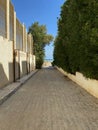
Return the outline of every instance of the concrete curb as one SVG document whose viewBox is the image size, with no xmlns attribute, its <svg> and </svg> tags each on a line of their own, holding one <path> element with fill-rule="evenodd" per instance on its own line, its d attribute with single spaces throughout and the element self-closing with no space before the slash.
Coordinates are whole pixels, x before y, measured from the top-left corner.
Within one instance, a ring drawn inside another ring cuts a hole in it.
<svg viewBox="0 0 98 130">
<path fill-rule="evenodd" d="M 4 101 L 5 101 L 17 91 L 21 86 L 33 76 L 40 70 L 35 70 L 33 71 L 29 74 L 18 80 L 16 82 L 12 83 L 1 89 L 0 90 L 0 105 L 4 103 Z"/>
</svg>

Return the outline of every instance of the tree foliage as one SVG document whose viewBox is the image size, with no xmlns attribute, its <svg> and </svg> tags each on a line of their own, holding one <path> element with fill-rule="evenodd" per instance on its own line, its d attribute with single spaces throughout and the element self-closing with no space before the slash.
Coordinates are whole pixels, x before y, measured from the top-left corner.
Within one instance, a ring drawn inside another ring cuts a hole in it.
<svg viewBox="0 0 98 130">
<path fill-rule="evenodd" d="M 98 1 L 96 0 L 66 0 L 61 9 L 61 12 L 60 17 L 58 21 L 58 34 L 54 44 L 55 47 L 54 52 L 54 63 L 59 66 L 61 67 L 68 72 L 69 72 L 75 75 L 76 71 L 81 72 L 87 77 L 91 78 L 95 78 L 98 79 Z"/>
<path fill-rule="evenodd" d="M 33 23 L 29 29 L 29 33 L 31 33 L 33 37 L 34 42 L 33 49 L 34 53 L 36 57 L 36 66 L 37 68 L 41 68 L 42 64 L 43 64 L 45 52 L 44 51 L 44 47 L 48 44 L 53 40 L 53 36 L 49 34 L 47 34 L 47 30 L 45 25 L 40 25 L 38 24 L 40 23 L 37 22 Z"/>
</svg>

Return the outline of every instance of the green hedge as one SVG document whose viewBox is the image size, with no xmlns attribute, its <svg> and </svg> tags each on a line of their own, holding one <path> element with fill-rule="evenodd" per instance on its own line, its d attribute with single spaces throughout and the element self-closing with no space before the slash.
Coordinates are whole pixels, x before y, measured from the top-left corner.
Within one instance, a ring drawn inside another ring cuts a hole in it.
<svg viewBox="0 0 98 130">
<path fill-rule="evenodd" d="M 76 71 L 83 73 L 86 77 L 98 79 L 98 0 L 66 0 L 61 9 L 61 12 L 60 17 L 58 21 L 58 34 L 55 40 L 54 45 L 54 63 L 65 70 L 66 71 L 71 73 L 75 75 Z"/>
</svg>

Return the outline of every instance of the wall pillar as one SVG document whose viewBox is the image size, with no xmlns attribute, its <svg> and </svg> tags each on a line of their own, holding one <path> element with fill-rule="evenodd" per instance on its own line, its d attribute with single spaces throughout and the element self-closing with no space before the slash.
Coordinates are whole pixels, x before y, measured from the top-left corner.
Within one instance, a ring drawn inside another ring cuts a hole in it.
<svg viewBox="0 0 98 130">
<path fill-rule="evenodd" d="M 22 44 L 23 42 L 22 47 L 22 51 L 26 52 L 24 50 L 24 24 L 22 24 L 22 29 L 23 27 L 22 32 Z"/>
<path fill-rule="evenodd" d="M 9 7 L 10 1 L 8 0 L 6 0 L 7 4 L 6 2 L 6 30 L 7 34 L 6 32 L 6 37 L 9 41 L 10 32 L 9 31 Z"/>
<path fill-rule="evenodd" d="M 14 83 L 16 79 L 15 74 L 15 70 L 16 58 L 16 53 L 15 55 L 16 51 L 15 53 L 16 45 L 16 12 L 14 12 L 14 19 L 13 23 L 14 21 L 13 27 L 14 25 L 14 36 L 13 49 L 13 71 Z"/>
<path fill-rule="evenodd" d="M 32 35 L 30 33 L 30 54 L 32 54 Z"/>
<path fill-rule="evenodd" d="M 36 67 L 36 58 L 34 54 L 33 56 L 33 64 L 34 70 Z"/>
<path fill-rule="evenodd" d="M 34 46 L 33 35 L 32 37 L 32 54 L 34 54 L 33 50 Z"/>
<path fill-rule="evenodd" d="M 16 12 L 14 12 L 14 49 L 16 49 Z"/>
<path fill-rule="evenodd" d="M 28 35 L 26 31 L 26 33 L 26 53 L 27 51 L 27 37 Z"/>
</svg>

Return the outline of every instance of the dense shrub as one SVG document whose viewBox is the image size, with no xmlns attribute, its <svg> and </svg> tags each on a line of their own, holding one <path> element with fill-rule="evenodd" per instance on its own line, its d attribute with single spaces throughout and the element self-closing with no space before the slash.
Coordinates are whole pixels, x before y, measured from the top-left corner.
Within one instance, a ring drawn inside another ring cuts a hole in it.
<svg viewBox="0 0 98 130">
<path fill-rule="evenodd" d="M 54 63 L 62 68 L 68 72 L 69 72 L 75 75 L 76 71 L 81 72 L 87 77 L 91 78 L 95 78 L 98 79 L 98 1 L 96 0 L 66 0 L 61 9 L 61 12 L 60 17 L 58 21 L 58 34 L 55 41 L 54 46 L 55 46 L 54 51 Z"/>
</svg>

